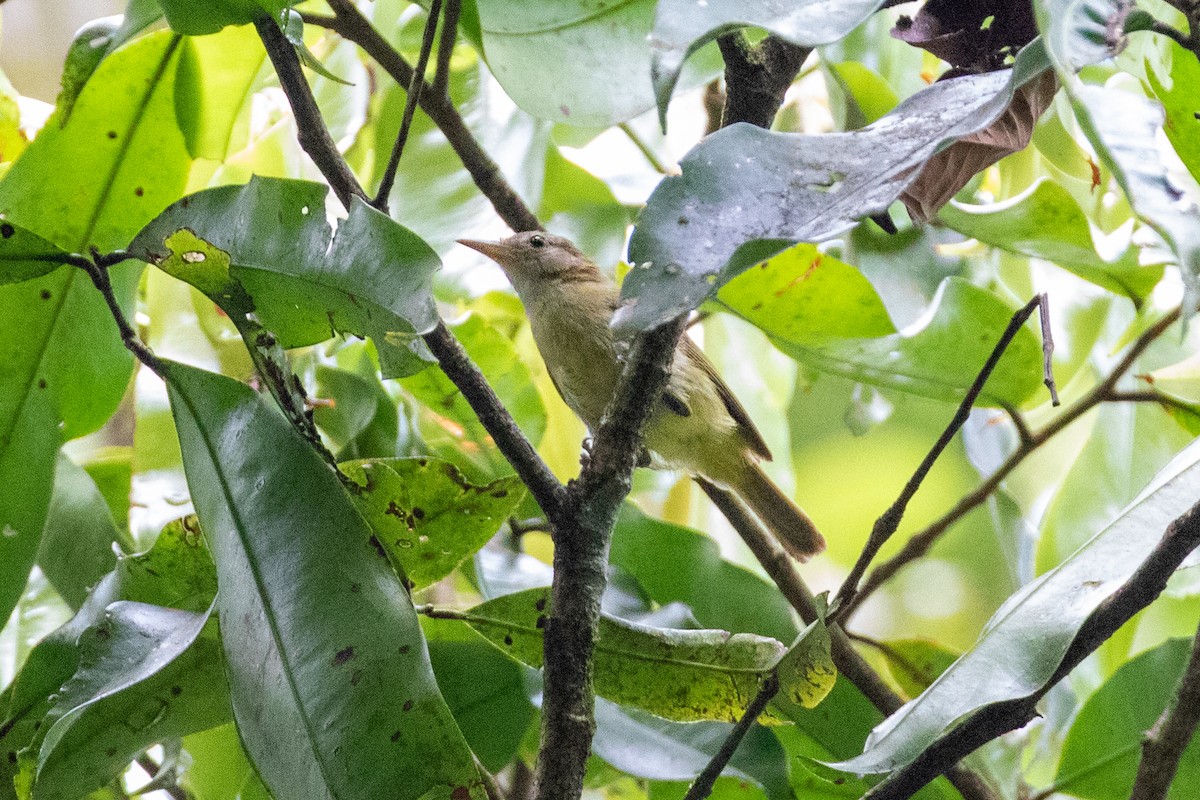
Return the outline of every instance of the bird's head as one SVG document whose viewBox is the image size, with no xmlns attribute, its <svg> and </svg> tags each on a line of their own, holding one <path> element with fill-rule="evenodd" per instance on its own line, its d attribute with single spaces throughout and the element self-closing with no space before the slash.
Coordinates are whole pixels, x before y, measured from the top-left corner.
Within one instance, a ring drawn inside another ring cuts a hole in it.
<svg viewBox="0 0 1200 800">
<path fill-rule="evenodd" d="M 487 256 L 500 265 L 518 293 L 523 297 L 536 292 L 541 287 L 548 283 L 559 281 L 603 280 L 598 268 L 568 239 L 541 231 L 521 232 L 497 242 L 491 242 L 463 239 L 457 241 Z"/>
</svg>

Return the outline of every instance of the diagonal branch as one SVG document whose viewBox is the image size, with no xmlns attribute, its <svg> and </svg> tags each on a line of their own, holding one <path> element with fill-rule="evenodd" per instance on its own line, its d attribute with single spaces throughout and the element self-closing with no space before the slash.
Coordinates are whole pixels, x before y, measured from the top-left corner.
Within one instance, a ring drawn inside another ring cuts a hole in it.
<svg viewBox="0 0 1200 800">
<path fill-rule="evenodd" d="M 1057 417 L 1040 430 L 1029 434 L 1006 460 L 976 489 L 962 498 L 951 510 L 909 539 L 897 554 L 874 569 L 867 577 L 857 594 L 850 599 L 839 613 L 840 620 L 847 621 L 872 593 L 909 563 L 924 556 L 932 545 L 955 523 L 986 501 L 1012 471 L 1041 446 L 1096 406 L 1113 398 L 1115 385 L 1133 366 L 1144 351 L 1180 318 L 1180 308 L 1175 308 L 1140 335 L 1107 377 L 1068 407 Z"/>
<path fill-rule="evenodd" d="M 478 369 L 443 323 L 439 321 L 437 327 L 423 337 L 445 373 L 462 393 L 506 458 L 529 488 L 535 499 L 556 526 L 566 520 L 565 490 L 553 475 L 503 406 Z M 369 203 L 369 198 L 338 151 L 327 130 L 292 46 L 270 17 L 263 14 L 254 24 L 277 72 L 296 119 L 300 144 L 313 160 L 343 204 L 348 208 L 353 197 Z"/>
<path fill-rule="evenodd" d="M 500 217 L 515 231 L 537 230 L 543 228 L 539 220 L 504 177 L 499 167 L 483 149 L 471 132 L 446 93 L 436 91 L 427 85 L 423 85 L 418 105 L 441 130 L 481 192 L 491 203 Z M 369 55 L 400 85 L 409 87 L 414 77 L 414 69 L 386 39 L 375 29 L 350 0 L 328 0 L 335 17 L 305 16 L 306 21 L 332 30 L 360 47 Z"/>
<path fill-rule="evenodd" d="M 1053 401 L 1057 406 L 1057 391 L 1049 368 L 1053 347 L 1046 313 L 1047 299 L 1045 294 L 1038 294 L 1013 315 L 1008 325 L 958 407 L 952 419 L 904 487 L 896 501 L 876 520 L 864 548 L 849 574 L 840 587 L 832 604 L 831 619 L 836 620 L 853 601 L 860 581 L 870 563 L 898 528 L 909 503 L 940 456 L 969 418 L 972 407 L 1004 353 L 1035 309 L 1042 308 L 1041 320 L 1043 325 L 1044 359 L 1047 385 L 1050 389 Z"/>
<path fill-rule="evenodd" d="M 1137 613 L 1152 603 L 1165 588 L 1168 580 L 1188 555 L 1200 545 L 1200 502 L 1168 526 L 1161 541 L 1123 586 L 1100 605 L 1084 624 L 1055 672 L 1042 688 L 1029 696 L 987 706 L 926 748 L 909 764 L 893 773 L 864 796 L 864 800 L 904 800 L 982 745 L 1008 732 L 1022 727 L 1037 715 L 1036 705 L 1043 696 Z"/>
</svg>

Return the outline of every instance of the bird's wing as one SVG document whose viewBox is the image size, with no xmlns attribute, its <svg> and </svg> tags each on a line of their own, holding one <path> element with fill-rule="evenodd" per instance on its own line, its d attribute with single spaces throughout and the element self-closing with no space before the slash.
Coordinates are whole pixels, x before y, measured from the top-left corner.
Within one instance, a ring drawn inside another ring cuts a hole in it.
<svg viewBox="0 0 1200 800">
<path fill-rule="evenodd" d="M 738 424 L 740 432 L 752 452 L 765 460 L 770 461 L 772 456 L 766 443 L 746 411 L 698 346 L 685 334 L 682 338 L 680 344 L 685 356 L 694 362 L 713 382 L 722 401 L 733 420 Z"/>
</svg>

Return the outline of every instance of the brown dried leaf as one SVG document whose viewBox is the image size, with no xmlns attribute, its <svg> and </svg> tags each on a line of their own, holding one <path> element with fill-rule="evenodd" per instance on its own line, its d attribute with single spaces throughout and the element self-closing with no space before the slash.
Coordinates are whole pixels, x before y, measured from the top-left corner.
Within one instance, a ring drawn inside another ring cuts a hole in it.
<svg viewBox="0 0 1200 800">
<path fill-rule="evenodd" d="M 1053 72 L 1048 72 L 1018 89 L 1004 114 L 984 130 L 961 139 L 935 155 L 924 164 L 916 180 L 911 183 L 900 197 L 914 221 L 927 222 L 975 175 L 1008 155 L 1019 151 L 1028 145 L 1036 123 L 1051 101 L 1057 89 L 1057 81 Z"/>
</svg>

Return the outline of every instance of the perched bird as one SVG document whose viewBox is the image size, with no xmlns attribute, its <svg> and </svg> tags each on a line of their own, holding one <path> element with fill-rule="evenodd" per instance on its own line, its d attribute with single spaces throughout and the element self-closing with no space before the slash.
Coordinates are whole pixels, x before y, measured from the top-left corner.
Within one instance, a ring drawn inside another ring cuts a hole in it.
<svg viewBox="0 0 1200 800">
<path fill-rule="evenodd" d="M 495 243 L 462 239 L 458 242 L 486 255 L 502 267 L 524 305 L 535 340 L 550 375 L 564 401 L 594 433 L 614 395 L 622 369 L 610 324 L 619 304 L 616 286 L 570 240 L 543 232 L 524 232 Z M 645 429 L 644 440 L 656 467 L 681 469 L 739 494 L 793 557 L 803 561 L 825 549 L 825 541 L 812 522 L 763 472 L 758 462 L 772 458 L 768 448 L 746 412 L 700 350 L 685 334 L 677 347 L 668 384 Z"/>
</svg>

